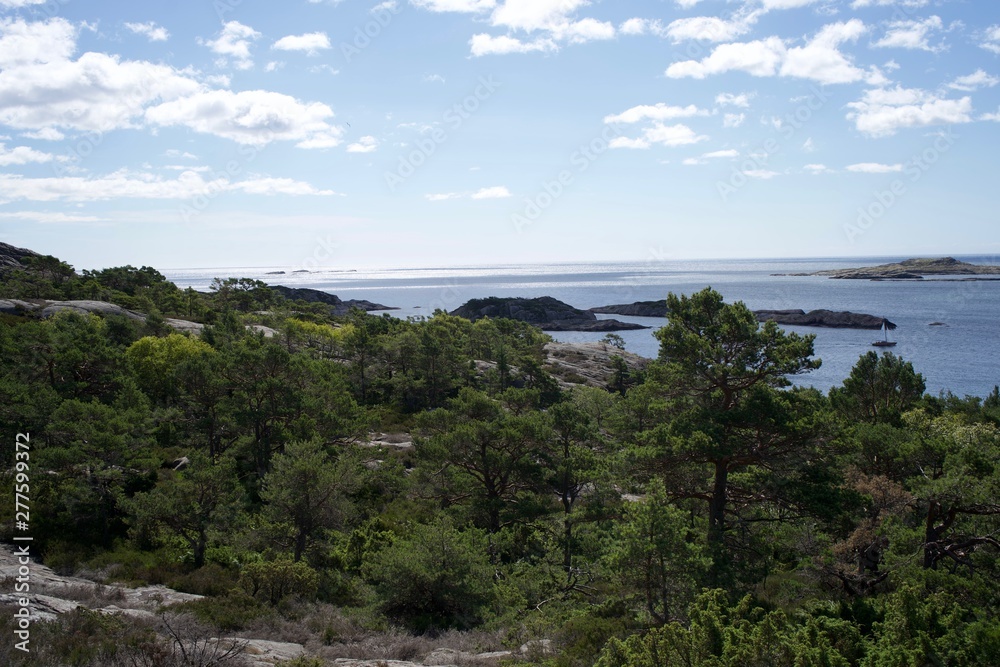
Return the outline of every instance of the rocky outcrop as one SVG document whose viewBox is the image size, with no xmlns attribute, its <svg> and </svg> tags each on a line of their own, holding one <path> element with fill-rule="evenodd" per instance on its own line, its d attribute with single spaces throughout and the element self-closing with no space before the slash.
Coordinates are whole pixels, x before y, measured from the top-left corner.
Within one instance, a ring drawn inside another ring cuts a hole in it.
<svg viewBox="0 0 1000 667">
<path fill-rule="evenodd" d="M 273 285 L 269 288 L 290 301 L 304 301 L 310 303 L 322 303 L 330 306 L 332 315 L 346 315 L 353 307 L 365 311 L 397 310 L 397 307 L 391 307 L 365 300 L 343 300 L 335 295 L 315 289 L 305 288 L 295 288 L 279 285 Z"/>
<path fill-rule="evenodd" d="M 639 371 L 647 367 L 653 360 L 601 343 L 571 343 L 549 342 L 544 347 L 546 358 L 543 366 L 559 383 L 561 388 L 565 389 L 582 385 L 603 388 L 607 388 L 615 371 L 612 357 L 617 356 L 624 360 L 630 371 Z"/>
<path fill-rule="evenodd" d="M 758 320 L 762 322 L 770 320 L 774 321 L 778 324 L 835 328 L 866 329 L 880 329 L 885 321 L 890 329 L 895 329 L 896 325 L 882 317 L 846 311 L 839 312 L 821 309 L 807 312 L 800 309 L 794 310 L 758 310 L 754 312 Z"/>
<path fill-rule="evenodd" d="M 619 304 L 593 308 L 589 309 L 592 313 L 613 314 L 629 316 L 652 317 L 666 317 L 667 309 L 666 299 L 655 301 L 641 301 L 628 304 Z"/>
<path fill-rule="evenodd" d="M 39 254 L 30 250 L 13 246 L 5 243 L 0 242 L 0 274 L 7 270 L 24 268 L 23 260 L 29 257 L 38 257 Z"/>
<path fill-rule="evenodd" d="M 642 325 L 614 320 L 598 320 L 595 314 L 589 311 L 578 309 L 551 297 L 546 296 L 534 298 L 506 297 L 508 298 L 492 297 L 470 300 L 449 314 L 475 321 L 484 317 L 513 319 L 531 324 L 547 331 L 587 331 L 602 332 L 650 328 Z"/>
<path fill-rule="evenodd" d="M 129 310 L 115 304 L 100 301 L 84 300 L 76 300 L 72 301 L 51 301 L 41 309 L 41 317 L 47 318 L 64 311 L 75 312 L 81 314 L 98 314 L 104 316 L 122 315 L 137 321 L 145 321 L 145 315 Z"/>
<path fill-rule="evenodd" d="M 760 322 L 772 320 L 778 324 L 835 328 L 870 329 L 881 329 L 884 318 L 877 316 L 846 311 L 834 311 L 819 309 L 806 312 L 800 309 L 791 309 L 787 310 L 754 310 L 754 314 Z M 642 301 L 629 304 L 611 305 L 589 309 L 593 312 L 646 317 L 665 317 L 667 312 L 666 299 L 657 301 Z M 890 322 L 888 327 L 893 330 L 896 325 Z"/>
<path fill-rule="evenodd" d="M 908 259 L 901 262 L 866 267 L 818 271 L 808 275 L 826 276 L 837 279 L 898 280 L 921 280 L 926 276 L 955 276 L 1000 275 L 1000 266 L 971 264 L 949 257 L 941 258 L 920 258 Z"/>
</svg>

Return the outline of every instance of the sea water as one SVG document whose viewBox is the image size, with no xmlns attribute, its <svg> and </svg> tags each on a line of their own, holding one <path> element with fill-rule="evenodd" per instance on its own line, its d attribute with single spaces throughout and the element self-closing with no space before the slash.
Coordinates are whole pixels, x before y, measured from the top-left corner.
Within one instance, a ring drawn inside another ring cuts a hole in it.
<svg viewBox="0 0 1000 667">
<path fill-rule="evenodd" d="M 917 281 L 847 280 L 805 275 L 781 275 L 878 264 L 905 259 L 897 257 L 864 258 L 677 261 L 671 260 L 637 263 L 580 263 L 391 269 L 313 268 L 307 274 L 288 267 L 249 267 L 164 270 L 165 275 L 179 286 L 207 290 L 214 277 L 251 277 L 272 284 L 319 289 L 346 299 L 364 299 L 399 309 L 387 312 L 397 317 L 430 316 L 436 309 L 453 310 L 470 299 L 491 296 L 553 297 L 579 308 L 662 299 L 669 293 L 691 294 L 710 285 L 730 301 L 742 301 L 751 309 L 822 309 L 865 313 L 889 319 L 899 326 L 889 336 L 898 343 L 890 351 L 908 361 L 925 377 L 929 393 L 949 391 L 957 395 L 986 396 L 1000 379 L 1000 281 L 950 279 Z M 823 362 L 820 369 L 792 378 L 795 384 L 816 386 L 824 391 L 843 382 L 858 359 L 882 334 L 878 331 L 785 326 L 786 330 L 815 335 L 815 353 Z M 662 318 L 597 315 L 647 325 L 651 329 L 619 332 L 630 352 L 656 358 L 659 345 L 652 332 L 665 323 Z M 556 341 L 599 341 L 605 333 L 553 332 Z M 998 258 L 966 256 L 958 258 L 972 263 L 995 264 Z"/>
</svg>

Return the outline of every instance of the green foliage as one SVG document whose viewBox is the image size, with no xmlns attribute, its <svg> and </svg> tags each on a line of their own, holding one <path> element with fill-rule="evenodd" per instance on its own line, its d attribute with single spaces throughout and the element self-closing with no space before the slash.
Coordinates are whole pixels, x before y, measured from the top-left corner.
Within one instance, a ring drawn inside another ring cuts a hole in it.
<svg viewBox="0 0 1000 667">
<path fill-rule="evenodd" d="M 897 423 L 903 413 L 922 396 L 925 388 L 924 378 L 914 370 L 912 364 L 888 352 L 880 356 L 875 351 L 870 351 L 860 357 L 842 387 L 831 389 L 830 396 L 833 405 L 848 418 L 873 423 Z"/>
<path fill-rule="evenodd" d="M 492 585 L 493 571 L 486 556 L 485 537 L 479 530 L 458 531 L 444 518 L 430 525 L 417 525 L 374 554 L 362 567 L 363 575 L 374 584 L 381 600 L 380 609 L 391 618 L 396 619 L 419 631 L 435 628 L 469 628 L 481 622 L 493 597 Z"/>
<path fill-rule="evenodd" d="M 284 556 L 272 561 L 258 561 L 246 563 L 242 568 L 239 579 L 239 586 L 248 595 L 273 606 L 277 605 L 283 600 L 289 597 L 295 597 L 309 599 L 315 597 L 319 584 L 319 574 L 305 562 L 296 562 Z"/>
</svg>

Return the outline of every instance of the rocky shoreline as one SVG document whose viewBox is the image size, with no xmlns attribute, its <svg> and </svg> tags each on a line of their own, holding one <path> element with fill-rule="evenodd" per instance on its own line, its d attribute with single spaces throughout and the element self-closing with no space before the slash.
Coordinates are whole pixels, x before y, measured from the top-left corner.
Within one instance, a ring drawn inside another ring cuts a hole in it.
<svg viewBox="0 0 1000 667">
<path fill-rule="evenodd" d="M 876 330 L 882 327 L 883 322 L 888 322 L 890 328 L 896 328 L 894 324 L 882 317 L 873 315 L 848 311 L 834 311 L 823 309 L 812 310 L 807 312 L 801 309 L 787 309 L 785 310 L 754 310 L 754 314 L 760 322 L 773 321 L 777 324 L 833 328 L 868 329 Z M 666 299 L 658 301 L 642 301 L 629 304 L 620 304 L 591 308 L 590 312 L 631 316 L 665 318 L 667 311 Z"/>
<path fill-rule="evenodd" d="M 775 276 L 824 276 L 835 279 L 874 280 L 893 280 L 922 281 L 928 276 L 985 276 L 993 275 L 1000 276 L 1000 266 L 973 264 L 950 257 L 940 258 L 913 258 L 899 262 L 866 267 L 824 270 L 808 273 L 771 274 Z M 1000 278 L 966 278 L 970 280 L 996 280 Z"/>
<path fill-rule="evenodd" d="M 508 297 L 490 297 L 470 300 L 449 314 L 475 321 L 484 317 L 513 319 L 531 324 L 545 331 L 556 331 L 610 332 L 617 331 L 647 329 L 652 327 L 610 319 L 598 319 L 594 312 L 578 309 L 552 297 L 545 296 L 534 298 Z"/>
</svg>

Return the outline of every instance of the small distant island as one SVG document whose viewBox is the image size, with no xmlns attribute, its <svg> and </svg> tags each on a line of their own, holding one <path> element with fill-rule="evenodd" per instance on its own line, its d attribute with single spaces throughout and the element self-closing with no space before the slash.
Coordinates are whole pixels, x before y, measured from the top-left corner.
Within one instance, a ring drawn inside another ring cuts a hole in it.
<svg viewBox="0 0 1000 667">
<path fill-rule="evenodd" d="M 825 276 L 836 279 L 881 280 L 905 280 L 916 281 L 925 280 L 927 276 L 974 276 L 968 280 L 996 280 L 1000 278 L 980 278 L 975 276 L 1000 276 L 1000 266 L 972 264 L 949 257 L 940 258 L 913 258 L 899 262 L 866 267 L 824 270 L 810 273 L 772 274 L 778 276 L 784 275 L 795 276 Z"/>
<path fill-rule="evenodd" d="M 788 309 L 786 310 L 759 310 L 753 311 L 758 320 L 762 322 L 772 320 L 778 324 L 835 328 L 868 329 L 876 330 L 881 328 L 884 322 L 888 322 L 889 328 L 896 328 L 894 324 L 882 317 L 868 314 L 820 309 L 807 312 L 801 309 Z M 654 301 L 641 301 L 628 304 L 613 305 L 591 308 L 591 312 L 596 313 L 646 317 L 665 317 L 667 313 L 666 299 Z"/>
<path fill-rule="evenodd" d="M 270 289 L 287 299 L 293 301 L 305 301 L 309 303 L 322 303 L 330 306 L 332 315 L 342 315 L 348 313 L 353 307 L 367 312 L 390 310 L 398 310 L 398 307 L 387 306 L 365 300 L 342 300 L 338 296 L 319 290 L 308 288 L 295 288 L 279 285 L 269 285 Z"/>
<path fill-rule="evenodd" d="M 484 317 L 513 319 L 529 323 L 545 331 L 574 331 L 607 332 L 627 330 L 648 329 L 648 326 L 611 319 L 599 320 L 593 312 L 575 308 L 552 297 L 545 296 L 536 298 L 505 297 L 493 297 L 473 299 L 454 310 L 450 314 L 475 321 Z"/>
</svg>

